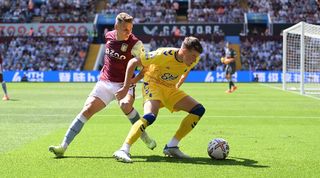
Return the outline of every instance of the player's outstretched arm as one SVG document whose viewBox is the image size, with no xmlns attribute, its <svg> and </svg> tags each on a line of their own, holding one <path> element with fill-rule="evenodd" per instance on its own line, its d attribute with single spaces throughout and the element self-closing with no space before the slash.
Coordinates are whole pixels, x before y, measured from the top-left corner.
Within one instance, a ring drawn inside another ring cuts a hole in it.
<svg viewBox="0 0 320 178">
<path fill-rule="evenodd" d="M 136 58 L 132 58 L 128 63 L 125 76 L 125 79 L 123 87 L 118 90 L 115 94 L 116 98 L 119 100 L 120 100 L 125 97 L 130 87 L 131 81 L 131 77 L 132 77 L 137 66 L 141 66 L 141 62 L 140 59 Z"/>
<path fill-rule="evenodd" d="M 145 69 L 144 68 L 141 70 L 140 71 L 138 74 L 138 75 L 131 79 L 131 84 L 134 84 L 138 82 L 144 77 Z"/>
<path fill-rule="evenodd" d="M 176 88 L 180 88 L 180 87 L 184 82 L 188 75 L 190 71 L 189 71 L 185 73 L 181 76 L 181 77 L 179 81 L 176 85 Z"/>
</svg>

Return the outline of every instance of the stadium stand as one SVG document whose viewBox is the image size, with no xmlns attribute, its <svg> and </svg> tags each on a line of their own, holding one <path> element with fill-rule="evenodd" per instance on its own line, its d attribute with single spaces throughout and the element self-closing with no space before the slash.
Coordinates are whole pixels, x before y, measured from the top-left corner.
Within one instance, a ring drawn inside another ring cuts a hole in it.
<svg viewBox="0 0 320 178">
<path fill-rule="evenodd" d="M 57 0 L 48 0 L 44 1 L 38 0 L 0 0 L 0 21 L 4 23 L 27 23 L 40 21 L 43 22 L 92 22 L 94 18 L 95 12 L 95 2 L 92 0 L 80 0 L 76 1 L 72 0 L 63 0 L 65 1 Z"/>
<path fill-rule="evenodd" d="M 0 22 L 5 23 L 23 23 L 31 22 L 33 14 L 32 9 L 31 10 L 27 0 L 0 0 Z"/>
<path fill-rule="evenodd" d="M 282 49 L 281 38 L 277 37 L 272 38 L 268 37 L 241 37 L 241 53 L 240 55 L 242 66 L 241 70 L 248 70 L 253 71 L 262 70 L 278 70 L 278 71 L 282 69 Z M 220 63 L 220 59 L 223 54 L 225 43 L 224 39 L 221 37 L 216 37 L 213 39 L 207 39 L 201 38 L 201 44 L 203 45 L 204 51 L 201 55 L 201 59 L 199 63 L 193 70 L 207 70 L 205 71 L 213 70 L 222 71 L 224 68 L 224 64 Z M 158 47 L 163 46 L 176 47 L 181 45 L 182 41 L 173 39 L 171 40 L 164 39 L 156 40 L 152 39 L 150 42 L 150 50 L 154 50 Z"/>
<path fill-rule="evenodd" d="M 7 43 L 2 43 L 0 47 L 0 52 L 4 54 L 5 60 L 3 64 L 4 70 L 14 70 L 19 71 L 23 70 L 30 71 L 46 71 L 59 70 L 57 71 L 66 70 L 76 70 L 78 71 L 82 69 L 86 56 L 88 49 L 89 44 L 86 38 L 72 37 L 17 37 L 7 41 Z"/>
<path fill-rule="evenodd" d="M 263 0 L 259 1 L 253 0 L 242 0 L 238 1 L 232 0 L 219 0 L 215 1 L 205 0 L 195 0 L 192 4 L 192 8 L 188 10 L 188 21 L 191 22 L 209 22 L 207 21 L 218 23 L 244 23 L 244 13 L 250 12 L 271 14 L 270 15 L 274 23 L 295 23 L 299 22 L 303 20 L 309 23 L 320 23 L 319 12 L 319 8 L 317 5 L 315 0 L 307 0 L 303 1 L 295 0 L 290 1 L 288 0 Z"/>
<path fill-rule="evenodd" d="M 196 0 L 192 1 L 191 8 L 182 13 L 178 1 L 158 0 L 75 0 L 0 0 L 0 23 L 7 23 L 93 23 L 95 14 L 100 13 L 107 15 L 117 14 L 121 11 L 127 12 L 135 17 L 135 23 L 150 24 L 173 24 L 178 22 L 189 23 L 219 23 L 221 24 L 244 23 L 244 17 L 245 13 L 260 13 L 269 14 L 273 23 L 296 23 L 302 20 L 311 23 L 320 23 L 320 9 L 315 0 L 307 0 L 303 1 L 295 0 L 263 0 L 259 1 L 251 0 L 218 0 L 214 1 L 206 0 Z M 95 58 L 94 53 L 98 50 L 99 44 L 92 44 L 93 40 L 91 36 L 75 36 L 71 37 L 61 36 L 56 36 L 46 37 L 42 31 L 30 30 L 26 35 L 17 37 L 13 33 L 0 29 L 0 51 L 4 57 L 4 70 L 38 70 L 42 71 L 51 70 L 80 70 L 92 68 Z M 271 34 L 268 28 L 264 33 L 257 33 L 254 28 L 249 34 L 243 33 L 239 34 L 241 41 L 240 40 L 242 70 L 281 70 L 282 65 L 281 58 L 281 54 L 282 44 L 280 36 L 269 36 L 268 38 L 264 37 Z M 224 45 L 224 37 L 225 35 L 223 31 L 217 31 L 213 36 L 200 38 L 204 48 L 204 52 L 201 56 L 202 59 L 200 64 L 196 66 L 195 70 L 223 70 L 223 66 L 220 61 Z M 160 33 L 149 41 L 143 41 L 149 44 L 151 51 L 161 46 L 168 46 L 177 47 L 181 45 L 180 32 L 175 30 L 174 38 L 170 37 L 157 38 L 162 35 Z"/>
<path fill-rule="evenodd" d="M 176 21 L 176 10 L 174 4 L 169 1 L 146 0 L 137 1 L 137 2 L 133 1 L 119 0 L 121 1 L 116 1 L 112 3 L 107 3 L 106 5 L 106 9 L 102 11 L 102 13 L 108 15 L 113 14 L 117 14 L 123 11 L 128 13 L 134 16 L 135 18 L 135 23 L 175 23 Z"/>
</svg>

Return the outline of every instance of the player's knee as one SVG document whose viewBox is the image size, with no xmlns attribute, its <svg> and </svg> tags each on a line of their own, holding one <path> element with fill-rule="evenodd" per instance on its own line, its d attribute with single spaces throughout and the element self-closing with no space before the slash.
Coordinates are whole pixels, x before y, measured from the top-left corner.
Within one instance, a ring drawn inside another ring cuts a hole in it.
<svg viewBox="0 0 320 178">
<path fill-rule="evenodd" d="M 199 104 L 195 106 L 189 113 L 196 115 L 199 115 L 197 116 L 202 117 L 204 115 L 205 111 L 205 109 L 202 104 Z"/>
<path fill-rule="evenodd" d="M 150 125 L 155 121 L 156 117 L 156 115 L 152 113 L 147 113 L 149 114 L 145 114 L 143 117 L 146 121 L 147 119 L 148 125 Z"/>
</svg>

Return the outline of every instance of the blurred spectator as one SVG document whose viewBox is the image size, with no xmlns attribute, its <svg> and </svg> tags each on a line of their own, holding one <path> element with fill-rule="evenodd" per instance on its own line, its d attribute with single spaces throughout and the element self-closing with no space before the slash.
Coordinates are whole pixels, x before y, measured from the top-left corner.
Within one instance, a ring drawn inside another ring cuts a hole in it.
<svg viewBox="0 0 320 178">
<path fill-rule="evenodd" d="M 241 70 L 252 70 L 250 71 L 265 70 L 278 71 L 282 70 L 282 42 L 280 39 L 276 40 L 267 40 L 263 38 L 257 37 L 249 37 L 247 38 L 243 38 L 240 45 L 240 57 L 242 65 Z M 207 71 L 212 70 L 223 71 L 225 65 L 221 63 L 220 59 L 223 55 L 224 45 L 225 41 L 221 39 L 218 41 L 212 40 L 205 38 L 207 39 L 201 39 L 201 43 L 204 49 L 202 54 L 200 55 L 201 59 L 199 63 L 195 66 L 194 70 L 205 70 Z M 150 50 L 154 50 L 159 47 L 165 46 L 172 47 L 176 47 L 181 45 L 181 40 L 168 39 L 164 38 L 165 39 L 156 40 L 152 39 L 150 42 Z"/>
<path fill-rule="evenodd" d="M 81 70 L 84 64 L 89 45 L 86 39 L 82 38 L 72 37 L 19 37 L 13 39 L 8 43 L 0 46 L 0 50 L 4 55 L 4 70 L 16 70 L 39 71 L 62 70 Z"/>
<path fill-rule="evenodd" d="M 244 14 L 249 12 L 270 14 L 271 19 L 275 23 L 297 23 L 301 21 L 305 21 L 309 23 L 320 23 L 319 13 L 320 9 L 318 0 L 262 0 L 258 1 L 254 0 L 193 0 L 191 6 L 187 11 L 187 18 L 188 22 L 197 23 L 204 23 L 208 22 L 215 23 L 244 23 Z M 34 16 L 42 18 L 41 22 L 92 22 L 96 12 L 96 1 L 92 0 L 44 0 L 40 1 L 24 0 L 0 0 L 0 21 L 6 23 L 28 23 L 32 21 Z M 176 1 L 162 0 L 119 0 L 117 1 L 107 1 L 106 8 L 100 12 L 108 15 L 113 14 L 117 14 L 120 12 L 127 12 L 135 17 L 135 23 L 176 23 L 177 12 L 180 7 Z"/>
<path fill-rule="evenodd" d="M 34 16 L 42 16 L 42 22 L 92 22 L 95 14 L 95 2 L 92 0 L 44 0 L 37 3 L 31 0 L 0 0 L 0 21 L 7 23 L 30 23 Z"/>
<path fill-rule="evenodd" d="M 245 9 L 241 7 L 239 2 L 234 0 L 217 0 L 213 2 L 214 1 L 204 0 L 198 0 L 200 1 L 195 1 L 192 3 L 192 7 L 188 11 L 188 21 L 191 22 L 204 22 L 225 23 L 242 23 L 244 20 L 244 15 Z"/>
<path fill-rule="evenodd" d="M 42 18 L 42 22 L 88 22 L 92 22 L 94 18 L 95 12 L 95 8 L 94 3 L 96 3 L 92 0 L 63 0 L 65 1 L 59 0 L 46 0 L 46 3 L 42 4 L 43 5 L 36 7 L 39 8 L 40 14 Z"/>
<path fill-rule="evenodd" d="M 267 14 L 269 13 L 274 23 L 297 23 L 301 21 L 305 21 L 309 23 L 320 23 L 319 13 L 320 9 L 317 5 L 317 0 L 307 0 L 303 1 L 297 0 L 262 0 L 258 1 L 254 0 L 244 0 L 240 1 L 232 0 L 218 0 L 214 1 L 206 0 L 201 0 L 192 2 L 192 7 L 188 11 L 188 22 L 203 22 L 226 23 L 244 23 L 244 13 L 250 12 L 257 13 L 263 13 Z"/>
<path fill-rule="evenodd" d="M 159 0 L 145 0 L 135 1 L 131 0 L 121 1 L 122 0 L 111 3 L 107 3 L 106 5 L 106 9 L 101 12 L 108 15 L 113 14 L 117 14 L 121 12 L 126 12 L 134 17 L 135 17 L 135 23 L 167 23 L 171 24 L 176 22 L 176 11 L 178 7 L 176 4 L 169 2 L 171 1 Z"/>
<path fill-rule="evenodd" d="M 28 6 L 28 0 L 0 0 L 0 22 L 7 23 L 22 23 L 31 22 L 33 13 L 32 14 L 32 9 L 29 9 Z"/>
</svg>

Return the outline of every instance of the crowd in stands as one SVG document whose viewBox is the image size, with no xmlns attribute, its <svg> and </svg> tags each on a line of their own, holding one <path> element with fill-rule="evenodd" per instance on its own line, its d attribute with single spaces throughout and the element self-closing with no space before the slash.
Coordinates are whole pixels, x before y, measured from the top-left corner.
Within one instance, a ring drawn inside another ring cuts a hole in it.
<svg viewBox="0 0 320 178">
<path fill-rule="evenodd" d="M 41 16 L 42 18 L 42 22 L 66 22 L 64 23 L 71 22 L 92 22 L 94 18 L 95 12 L 94 1 L 92 0 L 63 0 L 65 1 L 59 0 L 46 0 L 46 3 L 44 3 L 39 6 L 35 6 L 34 11 L 35 16 Z"/>
<path fill-rule="evenodd" d="M 248 9 L 252 12 L 256 12 L 269 13 L 274 23 L 297 23 L 303 20 L 304 21 L 311 23 L 318 23 L 320 22 L 319 17 L 319 7 L 316 2 L 315 0 L 307 0 L 303 1 L 295 0 L 274 0 L 270 1 L 251 1 L 250 4 L 250 9 Z"/>
<path fill-rule="evenodd" d="M 206 22 L 225 23 L 242 23 L 244 20 L 244 14 L 245 10 L 239 6 L 239 5 L 238 1 L 232 0 L 217 0 L 213 2 L 208 0 L 195 0 L 192 4 L 191 9 L 188 9 L 188 21 L 191 22 L 198 22 L 202 23 Z"/>
<path fill-rule="evenodd" d="M 270 39 L 272 40 L 261 39 L 252 37 L 250 38 L 243 38 L 241 41 L 240 48 L 241 54 L 236 55 L 240 55 L 242 70 L 258 71 L 267 70 L 279 71 L 282 70 L 282 41 L 276 40 Z M 203 53 L 200 55 L 201 59 L 198 65 L 195 66 L 194 70 L 204 70 L 208 71 L 211 70 L 224 71 L 224 64 L 222 64 L 220 60 L 224 53 L 225 41 L 221 40 L 217 41 L 208 39 L 201 39 L 201 43 L 204 49 Z M 150 44 L 150 50 L 154 50 L 161 46 L 174 47 L 179 47 L 182 43 L 182 39 L 175 40 L 161 39 L 157 40 L 151 39 Z"/>
<path fill-rule="evenodd" d="M 296 23 L 301 21 L 305 21 L 309 23 L 320 23 L 319 6 L 315 0 L 303 0 L 305 1 L 297 0 L 258 0 L 260 1 L 252 0 L 215 0 L 214 2 L 209 0 L 195 0 L 192 4 L 192 8 L 188 10 L 188 22 L 202 22 L 229 23 L 243 23 L 244 19 L 243 17 L 245 13 L 263 13 L 267 14 L 269 13 L 273 23 Z"/>
<path fill-rule="evenodd" d="M 3 64 L 4 70 L 29 71 L 37 71 L 68 70 L 76 70 L 78 71 L 82 69 L 84 64 L 89 45 L 86 38 L 70 37 L 17 37 L 6 43 L 0 43 L 0 54 L 2 54 L 4 59 Z"/>
<path fill-rule="evenodd" d="M 126 12 L 135 17 L 135 22 L 138 23 L 169 23 L 171 24 L 176 22 L 176 15 L 177 3 L 171 3 L 170 1 L 166 1 L 162 0 L 161 1 L 153 0 L 142 0 L 137 2 L 132 0 L 121 0 L 112 2 L 106 4 L 106 8 L 101 12 L 104 14 L 109 15 L 113 14 L 117 14 L 121 12 Z"/>
<path fill-rule="evenodd" d="M 278 71 L 282 70 L 282 41 L 276 40 L 261 40 L 254 38 L 246 38 L 241 44 L 241 56 L 242 70 L 249 70 L 253 71 L 264 70 Z"/>
<path fill-rule="evenodd" d="M 95 8 L 93 0 L 43 0 L 39 1 L 29 0 L 0 0 L 0 22 L 7 23 L 29 23 L 33 21 L 33 17 L 40 17 L 40 21 L 48 23 L 55 22 L 61 22 L 65 23 L 72 22 L 92 22 L 94 18 L 95 14 Z"/>
<path fill-rule="evenodd" d="M 41 71 L 56 70 L 81 70 L 83 66 L 90 42 L 87 38 L 77 37 L 45 37 L 41 31 L 34 31 L 31 36 L 29 33 L 24 37 L 15 37 L 0 30 L 0 37 L 7 36 L 13 39 L 6 43 L 0 43 L 0 53 L 4 58 L 4 70 L 37 70 Z M 254 0 L 192 0 L 191 9 L 188 9 L 186 16 L 187 22 L 196 23 L 205 23 L 209 22 L 218 23 L 244 23 L 244 13 L 268 13 L 274 23 L 296 23 L 302 20 L 311 23 L 320 23 L 320 9 L 315 0 L 262 0 L 258 1 Z M 0 23 L 29 23 L 36 17 L 40 18 L 40 22 L 53 22 L 57 23 L 72 22 L 92 22 L 96 11 L 95 5 L 96 1 L 92 0 L 0 0 Z M 100 12 L 107 15 L 113 15 L 123 11 L 127 12 L 135 17 L 135 23 L 177 23 L 177 12 L 179 8 L 177 1 L 163 0 L 108 0 L 106 4 L 106 8 Z M 243 33 L 241 36 L 240 55 L 242 66 L 242 70 L 282 70 L 282 44 L 280 40 L 252 38 Z M 201 55 L 201 62 L 196 66 L 195 70 L 215 70 L 222 71 L 224 66 L 220 61 L 224 49 L 225 41 L 204 38 L 200 40 L 204 47 L 204 51 Z M 150 49 L 153 50 L 161 46 L 175 47 L 179 47 L 183 41 L 179 38 L 161 38 L 161 40 L 153 38 L 150 42 Z M 220 33 L 214 35 L 223 36 L 225 34 Z M 265 36 L 258 33 L 257 36 Z M 270 35 L 268 30 L 266 34 Z"/>
<path fill-rule="evenodd" d="M 17 37 L 8 42 L 0 44 L 0 52 L 5 60 L 3 64 L 4 70 L 24 70 L 28 71 L 75 70 L 82 70 L 88 50 L 89 44 L 88 40 L 85 38 L 69 37 Z M 241 39 L 240 49 L 241 53 L 240 56 L 242 66 L 241 70 L 261 71 L 262 70 L 272 70 L 277 71 L 282 70 L 282 45 L 281 41 L 272 39 L 268 40 L 264 39 L 259 39 L 251 37 Z M 204 49 L 200 62 L 193 70 L 211 70 L 224 71 L 224 64 L 220 63 L 220 58 L 223 56 L 225 44 L 225 40 L 215 40 L 200 38 Z M 162 38 L 157 40 L 151 39 L 150 44 L 150 50 L 154 50 L 160 47 L 179 47 L 182 43 L 182 39 Z"/>
<path fill-rule="evenodd" d="M 319 6 L 315 0 L 262 0 L 258 1 L 254 0 L 193 0 L 191 3 L 191 8 L 186 11 L 187 22 L 196 23 L 204 23 L 208 22 L 219 23 L 244 23 L 244 14 L 248 12 L 270 14 L 273 23 L 296 23 L 302 20 L 311 23 L 320 23 L 320 10 Z M 41 22 L 92 22 L 97 8 L 94 0 L 0 0 L 0 21 L 6 23 L 10 22 L 19 23 L 31 22 L 34 17 L 41 17 Z M 163 0 L 111 0 L 106 2 L 106 7 L 100 12 L 107 15 L 114 14 L 124 11 L 134 16 L 137 23 L 175 23 L 177 18 L 177 10 L 179 10 L 179 4 L 177 1 Z"/>
<path fill-rule="evenodd" d="M 32 9 L 31 10 L 28 1 L 24 0 L 0 0 L 0 23 L 20 23 L 31 22 L 33 14 Z"/>
</svg>

